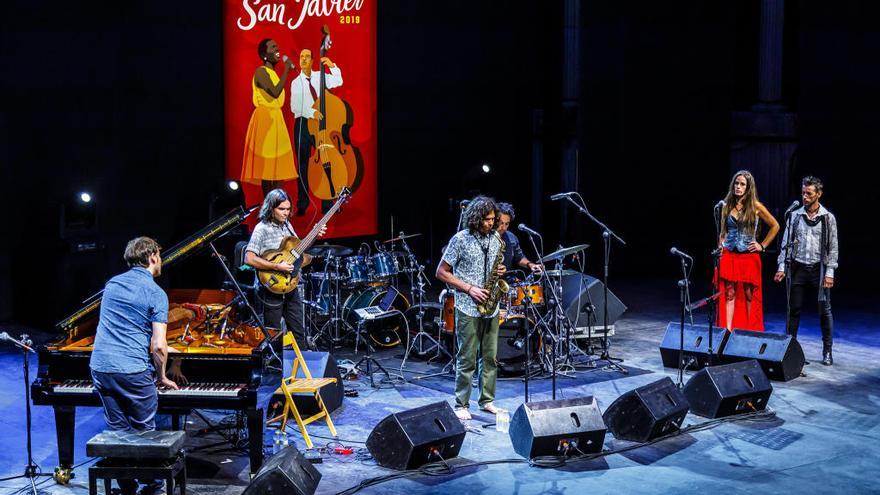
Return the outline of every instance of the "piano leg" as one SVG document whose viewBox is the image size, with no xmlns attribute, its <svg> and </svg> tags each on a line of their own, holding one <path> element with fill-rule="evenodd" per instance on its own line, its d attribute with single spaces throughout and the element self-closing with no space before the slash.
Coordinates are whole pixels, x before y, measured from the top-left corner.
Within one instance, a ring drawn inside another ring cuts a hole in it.
<svg viewBox="0 0 880 495">
<path fill-rule="evenodd" d="M 264 426 L 263 417 L 264 411 L 262 408 L 246 409 L 249 444 L 250 468 L 250 472 L 253 476 L 260 468 L 263 461 L 263 438 Z"/>
<path fill-rule="evenodd" d="M 61 484 L 67 484 L 72 476 L 72 468 L 74 456 L 75 406 L 54 406 L 57 445 L 58 449 L 59 465 L 55 472 L 54 477 L 56 481 Z"/>
</svg>

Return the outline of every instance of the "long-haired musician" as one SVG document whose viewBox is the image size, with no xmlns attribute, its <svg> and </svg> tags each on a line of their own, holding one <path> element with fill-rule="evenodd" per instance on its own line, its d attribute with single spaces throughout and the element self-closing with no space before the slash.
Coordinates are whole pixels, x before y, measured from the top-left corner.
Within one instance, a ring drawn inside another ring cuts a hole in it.
<svg viewBox="0 0 880 495">
<path fill-rule="evenodd" d="M 719 243 L 722 250 L 718 276 L 719 288 L 724 298 L 724 304 L 719 305 L 718 325 L 731 330 L 735 328 L 763 331 L 762 283 L 761 278 L 761 262 L 760 255 L 773 240 L 779 231 L 779 224 L 758 198 L 754 177 L 749 171 L 742 170 L 733 175 L 721 213 L 721 225 Z M 769 228 L 767 233 L 759 243 L 756 237 L 758 230 L 759 220 L 763 221 Z"/>
<path fill-rule="evenodd" d="M 436 271 L 437 278 L 456 290 L 455 305 L 457 342 L 455 399 L 456 403 L 456 415 L 463 420 L 472 419 L 468 410 L 473 375 L 479 358 L 481 371 L 479 405 L 481 409 L 494 414 L 497 410 L 493 403 L 495 394 L 497 371 L 496 355 L 499 325 L 497 301 L 482 314 L 477 308 L 490 298 L 490 291 L 485 288 L 493 272 L 500 278 L 506 270 L 502 262 L 494 269 L 497 260 L 503 255 L 501 238 L 496 232 L 499 216 L 497 204 L 490 197 L 478 196 L 469 203 L 464 215 L 466 228 L 456 233 L 450 240 Z"/>
<path fill-rule="evenodd" d="M 246 248 L 245 263 L 257 269 L 284 272 L 293 272 L 294 266 L 286 261 L 278 263 L 267 260 L 260 256 L 267 251 L 278 249 L 286 237 L 297 236 L 289 220 L 291 209 L 291 201 L 289 195 L 282 189 L 274 189 L 267 194 L 259 212 L 259 223 L 256 225 Z M 305 344 L 302 302 L 298 289 L 285 294 L 275 294 L 261 286 L 260 293 L 264 308 L 264 325 L 275 328 L 281 328 L 282 317 L 286 325 L 287 330 L 292 332 L 300 345 Z M 320 235 L 326 230 L 322 229 Z"/>
</svg>

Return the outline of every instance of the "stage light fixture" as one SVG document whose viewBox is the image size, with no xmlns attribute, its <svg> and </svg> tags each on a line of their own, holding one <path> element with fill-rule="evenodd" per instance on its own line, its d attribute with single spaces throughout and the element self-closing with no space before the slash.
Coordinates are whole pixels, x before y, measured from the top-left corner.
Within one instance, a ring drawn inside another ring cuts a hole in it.
<svg viewBox="0 0 880 495">
<path fill-rule="evenodd" d="M 491 169 L 490 165 L 487 163 L 483 163 L 481 169 L 482 167 L 482 171 L 487 174 L 490 173 Z"/>
<path fill-rule="evenodd" d="M 240 187 L 239 183 L 237 181 L 233 180 L 229 180 L 227 183 L 227 187 L 232 191 L 238 191 Z"/>
<path fill-rule="evenodd" d="M 81 192 L 79 196 L 80 201 L 83 203 L 90 203 L 92 199 L 92 196 L 87 192 Z"/>
</svg>

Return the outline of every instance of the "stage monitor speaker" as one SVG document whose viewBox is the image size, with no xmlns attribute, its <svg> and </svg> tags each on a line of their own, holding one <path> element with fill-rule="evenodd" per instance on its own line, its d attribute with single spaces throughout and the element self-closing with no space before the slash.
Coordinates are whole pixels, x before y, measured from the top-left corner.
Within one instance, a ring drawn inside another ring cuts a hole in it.
<svg viewBox="0 0 880 495">
<path fill-rule="evenodd" d="M 389 415 L 379 422 L 367 438 L 366 445 L 370 453 L 379 465 L 392 469 L 403 470 L 416 468 L 427 463 L 457 457 L 462 445 L 466 431 L 460 420 L 456 416 L 450 405 L 445 400 L 428 405 Z"/>
<path fill-rule="evenodd" d="M 728 333 L 724 328 L 713 328 L 713 347 L 711 357 L 708 350 L 709 336 L 708 325 L 691 325 L 686 323 L 684 327 L 684 360 L 687 364 L 686 369 L 695 370 L 721 362 L 719 355 L 724 346 Z M 664 368 L 679 368 L 679 356 L 681 340 L 681 322 L 671 322 L 667 325 L 666 332 L 659 348 Z"/>
<path fill-rule="evenodd" d="M 562 276 L 562 292 L 561 296 L 562 306 L 566 315 L 576 328 L 586 328 L 591 321 L 593 327 L 601 327 L 604 323 L 604 285 L 599 279 L 580 273 Z M 608 325 L 614 324 L 620 318 L 627 308 L 615 294 L 608 290 Z"/>
<path fill-rule="evenodd" d="M 759 363 L 770 380 L 781 381 L 788 381 L 800 376 L 805 363 L 805 359 L 803 351 L 797 340 L 788 335 L 770 333 L 745 330 L 735 330 L 729 337 L 721 357 L 723 363 L 730 363 L 753 359 L 757 359 Z"/>
<path fill-rule="evenodd" d="M 334 356 L 327 352 L 302 351 L 303 358 L 313 378 L 337 378 L 337 383 L 321 388 L 321 397 L 328 411 L 332 412 L 341 407 L 344 396 L 344 386 L 341 374 Z M 305 416 L 310 416 L 320 411 L 312 394 L 293 394 L 294 401 L 300 413 Z M 281 413 L 285 398 L 279 387 L 274 393 L 267 412 L 267 417 L 274 417 Z M 292 370 L 292 363 L 295 355 L 291 349 L 284 353 L 283 377 L 290 377 Z M 297 372 L 297 377 L 306 378 L 301 367 Z"/>
<path fill-rule="evenodd" d="M 697 415 L 709 418 L 717 418 L 764 410 L 772 392 L 772 386 L 760 365 L 755 359 L 736 363 L 706 367 L 694 374 L 686 384 L 683 391 L 690 404 L 691 412 Z"/>
<path fill-rule="evenodd" d="M 586 453 L 596 453 L 602 450 L 606 429 L 601 412 L 592 395 L 578 398 L 551 401 L 529 402 L 521 405 L 515 412 L 510 422 L 509 433 L 513 447 L 516 453 L 528 459 L 538 456 L 557 456 L 581 452 Z"/>
<path fill-rule="evenodd" d="M 268 459 L 257 473 L 242 495 L 313 495 L 322 476 L 320 472 L 293 446 L 288 446 Z"/>
<path fill-rule="evenodd" d="M 617 398 L 604 412 L 603 419 L 608 429 L 617 439 L 644 442 L 678 430 L 685 418 L 689 409 L 689 404 L 686 397 L 668 376 L 657 381 L 629 391 Z"/>
</svg>

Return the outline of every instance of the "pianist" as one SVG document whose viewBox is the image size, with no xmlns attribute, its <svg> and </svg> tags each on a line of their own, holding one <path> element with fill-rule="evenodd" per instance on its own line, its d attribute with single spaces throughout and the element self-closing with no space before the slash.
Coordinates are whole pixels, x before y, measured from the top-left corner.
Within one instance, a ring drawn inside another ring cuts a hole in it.
<svg viewBox="0 0 880 495">
<path fill-rule="evenodd" d="M 123 257 L 131 269 L 110 279 L 105 286 L 99 320 L 90 361 L 92 380 L 101 399 L 108 430 L 155 430 L 155 415 L 158 409 L 157 385 L 177 390 L 177 385 L 166 373 L 166 364 L 169 351 L 178 352 L 166 344 L 166 328 L 168 309 L 168 297 L 153 279 L 160 275 L 162 262 L 158 242 L 147 237 L 138 237 L 128 243 Z M 147 494 L 161 491 L 164 481 L 137 480 L 146 484 L 141 493 Z M 138 484 L 132 480 L 119 480 L 122 494 L 135 494 Z M 178 369 L 171 369 L 168 373 L 180 381 L 185 382 Z"/>
</svg>

